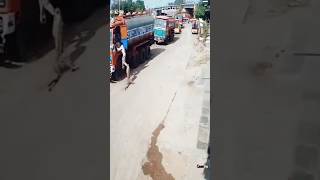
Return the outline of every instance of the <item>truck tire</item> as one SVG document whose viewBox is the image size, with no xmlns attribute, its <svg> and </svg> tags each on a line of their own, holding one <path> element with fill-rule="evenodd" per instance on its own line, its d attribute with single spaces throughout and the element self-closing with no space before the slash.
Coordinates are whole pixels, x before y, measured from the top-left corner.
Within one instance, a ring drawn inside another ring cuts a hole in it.
<svg viewBox="0 0 320 180">
<path fill-rule="evenodd" d="M 142 59 L 142 63 L 144 63 L 147 59 L 147 52 L 146 47 L 144 47 L 141 49 Z"/>
<path fill-rule="evenodd" d="M 138 64 L 134 55 L 130 56 L 128 58 L 129 62 L 128 60 L 130 68 L 134 68 L 133 69 L 137 67 L 138 65 Z"/>
<path fill-rule="evenodd" d="M 112 80 L 118 81 L 122 79 L 123 72 L 122 69 L 117 69 L 117 71 L 116 69 L 112 75 Z"/>
<path fill-rule="evenodd" d="M 147 59 L 149 60 L 151 55 L 151 51 L 150 46 L 147 46 Z"/>
<path fill-rule="evenodd" d="M 142 59 L 142 52 L 140 48 L 137 53 L 137 54 L 136 58 L 137 62 L 138 65 L 142 64 L 143 60 Z"/>
<path fill-rule="evenodd" d="M 164 39 L 164 44 L 167 45 L 168 45 L 168 37 Z"/>
</svg>

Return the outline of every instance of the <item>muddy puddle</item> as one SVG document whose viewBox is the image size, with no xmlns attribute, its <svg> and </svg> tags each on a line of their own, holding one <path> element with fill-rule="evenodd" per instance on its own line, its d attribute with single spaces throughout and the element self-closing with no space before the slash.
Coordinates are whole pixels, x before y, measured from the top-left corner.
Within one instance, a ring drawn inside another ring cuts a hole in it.
<svg viewBox="0 0 320 180">
<path fill-rule="evenodd" d="M 151 144 L 148 150 L 147 155 L 148 162 L 144 163 L 144 166 L 143 164 L 142 168 L 144 175 L 149 175 L 152 179 L 153 180 L 174 180 L 174 178 L 171 174 L 167 173 L 163 165 L 162 166 L 162 161 L 163 157 L 161 152 L 159 151 L 159 147 L 155 144 L 157 144 L 157 140 L 160 133 L 164 128 L 164 126 L 162 122 L 157 128 L 153 131 L 151 139 Z"/>
<path fill-rule="evenodd" d="M 165 121 L 168 115 L 172 105 L 177 93 L 177 90 L 171 100 L 171 101 L 167 111 L 162 121 L 154 131 L 153 131 L 151 139 L 151 143 L 149 148 L 147 152 L 147 157 L 148 161 L 142 165 L 142 170 L 144 174 L 145 175 L 149 175 L 152 179 L 153 180 L 175 180 L 175 179 L 171 174 L 167 173 L 162 163 L 163 156 L 161 152 L 160 153 L 159 148 L 157 145 L 157 140 L 160 134 L 160 133 L 164 128 Z"/>
</svg>

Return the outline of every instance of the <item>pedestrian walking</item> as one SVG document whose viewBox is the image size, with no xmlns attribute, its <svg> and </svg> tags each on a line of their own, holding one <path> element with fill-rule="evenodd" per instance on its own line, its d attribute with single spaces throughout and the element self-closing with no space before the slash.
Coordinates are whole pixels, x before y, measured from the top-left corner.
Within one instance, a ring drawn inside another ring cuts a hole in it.
<svg viewBox="0 0 320 180">
<path fill-rule="evenodd" d="M 115 50 L 122 53 L 122 68 L 124 69 L 126 66 L 126 72 L 128 83 L 128 84 L 132 83 L 130 77 L 130 67 L 128 63 L 126 61 L 126 52 L 124 47 L 118 40 L 116 43 Z"/>
<path fill-rule="evenodd" d="M 49 86 L 49 91 L 51 91 L 53 87 L 57 84 L 61 77 L 64 72 L 70 69 L 73 71 L 75 71 L 79 68 L 74 64 L 75 63 L 68 58 L 67 62 L 63 56 L 62 58 L 64 51 L 63 32 L 63 22 L 62 18 L 61 11 L 58 7 L 54 9 L 53 20 L 52 31 L 52 35 L 54 39 L 55 49 L 55 53 L 54 70 L 57 76 L 54 80 L 49 83 L 48 88 Z"/>
<path fill-rule="evenodd" d="M 63 32 L 63 28 L 64 24 L 62 19 L 61 10 L 58 8 L 56 8 L 54 14 L 52 30 L 52 34 L 54 38 L 55 46 L 55 50 L 56 54 L 55 61 L 56 68 L 55 70 L 59 78 L 62 74 L 62 73 L 69 69 L 70 69 L 73 71 L 77 70 L 78 68 L 79 67 L 75 66 L 74 62 L 69 59 L 66 61 L 62 56 L 64 52 Z"/>
</svg>

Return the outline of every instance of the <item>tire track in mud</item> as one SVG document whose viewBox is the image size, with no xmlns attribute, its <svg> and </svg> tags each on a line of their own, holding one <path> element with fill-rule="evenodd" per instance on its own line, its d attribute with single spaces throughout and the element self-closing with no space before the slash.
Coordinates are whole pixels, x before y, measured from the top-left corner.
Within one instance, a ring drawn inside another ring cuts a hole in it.
<svg viewBox="0 0 320 180">
<path fill-rule="evenodd" d="M 154 180 L 175 180 L 175 179 L 171 174 L 167 173 L 162 163 L 163 156 L 161 152 L 160 153 L 159 148 L 157 145 L 157 140 L 160 133 L 165 127 L 164 124 L 172 105 L 177 93 L 177 91 L 176 91 L 171 101 L 168 109 L 163 120 L 153 132 L 152 134 L 150 147 L 149 148 L 147 152 L 147 156 L 148 162 L 144 163 L 142 167 L 142 168 L 144 175 L 148 175 Z"/>
</svg>

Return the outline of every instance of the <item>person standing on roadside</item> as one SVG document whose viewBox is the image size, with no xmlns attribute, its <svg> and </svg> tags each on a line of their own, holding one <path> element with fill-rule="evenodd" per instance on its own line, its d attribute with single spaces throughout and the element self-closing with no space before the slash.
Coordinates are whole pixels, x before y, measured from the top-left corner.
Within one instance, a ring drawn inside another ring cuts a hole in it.
<svg viewBox="0 0 320 180">
<path fill-rule="evenodd" d="M 55 53 L 54 70 L 57 76 L 48 86 L 49 86 L 49 90 L 50 92 L 54 85 L 55 86 L 60 79 L 64 72 L 65 72 L 71 68 L 72 72 L 77 70 L 79 68 L 73 64 L 75 63 L 69 59 L 66 62 L 63 56 L 64 51 L 63 32 L 63 28 L 64 26 L 60 8 L 56 8 L 55 7 L 53 16 L 52 35 L 54 39 L 55 51 Z"/>
<path fill-rule="evenodd" d="M 128 63 L 127 64 L 125 60 L 126 58 L 126 52 L 124 46 L 118 41 L 117 40 L 114 50 L 115 50 L 119 52 L 119 50 L 122 54 L 122 68 L 124 69 L 125 66 L 126 68 L 126 72 L 128 83 L 128 84 L 132 83 L 130 77 L 130 67 Z"/>
<path fill-rule="evenodd" d="M 58 8 L 56 8 L 54 13 L 54 17 L 52 30 L 52 34 L 54 38 L 56 55 L 55 62 L 56 66 L 56 72 L 59 78 L 65 70 L 70 69 L 73 71 L 77 70 L 79 68 L 74 65 L 74 62 L 68 59 L 67 63 L 62 57 L 62 56 L 64 52 L 63 31 L 63 28 L 64 24 L 62 19 L 61 10 Z"/>
</svg>

